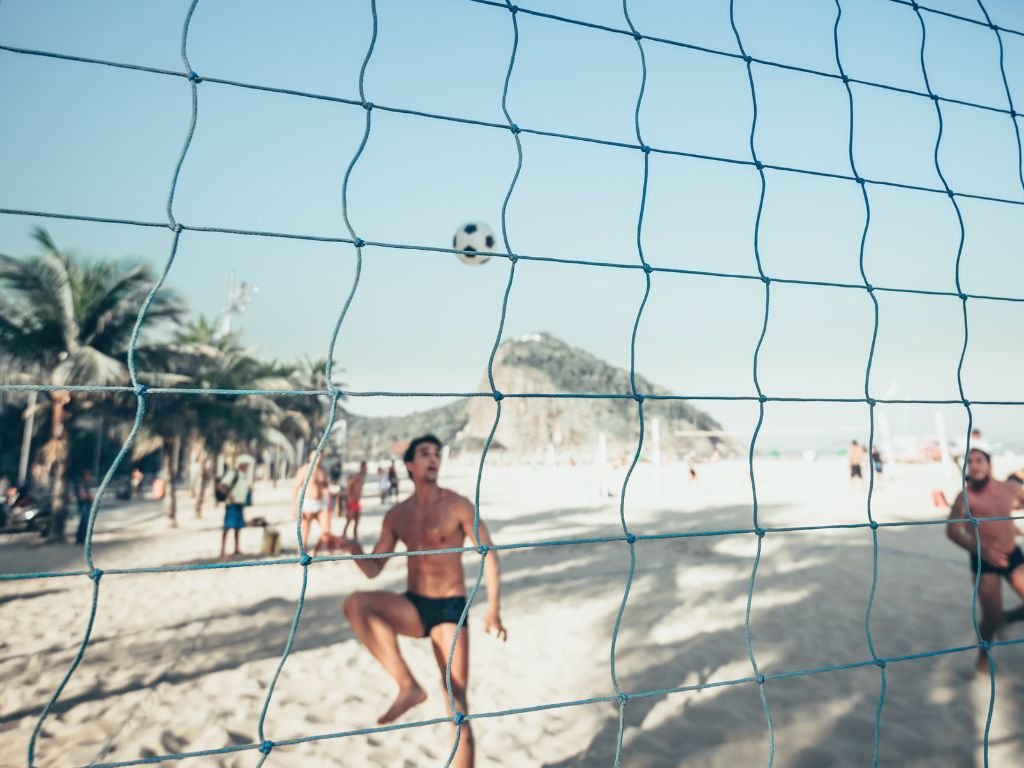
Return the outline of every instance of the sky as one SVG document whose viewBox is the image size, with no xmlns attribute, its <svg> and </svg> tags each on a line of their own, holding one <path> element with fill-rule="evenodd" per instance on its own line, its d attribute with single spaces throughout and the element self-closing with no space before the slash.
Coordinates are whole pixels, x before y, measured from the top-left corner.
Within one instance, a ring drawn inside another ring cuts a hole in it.
<svg viewBox="0 0 1024 768">
<path fill-rule="evenodd" d="M 0 207 L 165 223 L 169 186 L 191 118 L 191 85 L 181 78 L 0 52 Z M 172 202 L 175 219 L 189 225 L 346 237 L 341 195 L 344 176 L 363 136 L 365 113 L 356 106 L 201 82 L 197 124 Z M 449 254 L 368 246 L 358 287 L 335 349 L 343 383 L 352 390 L 474 391 L 481 387 L 510 267 L 505 259 L 470 268 Z M 364 240 L 447 248 L 461 223 L 482 220 L 501 232 L 501 208 L 517 163 L 510 131 L 376 110 L 366 146 L 348 183 L 349 219 Z M 260 290 L 234 327 L 262 354 L 281 359 L 326 356 L 337 317 L 354 280 L 355 250 L 351 245 L 185 231 L 167 283 L 199 313 L 214 317 L 222 310 L 231 274 Z M 378 0 L 378 37 L 365 74 L 366 99 L 377 104 L 505 124 L 501 98 L 514 36 L 509 11 L 469 0 Z M 370 1 L 280 3 L 202 0 L 192 18 L 186 52 L 197 74 L 355 99 L 371 31 Z M 507 208 L 507 240 L 519 254 L 639 264 L 636 236 L 645 161 L 639 150 L 521 133 L 524 166 Z M 637 43 L 628 36 L 520 13 L 518 50 L 508 90 L 508 111 L 519 126 L 636 144 L 634 113 L 643 73 Z M 754 395 L 753 356 L 764 313 L 764 288 L 758 281 L 655 272 L 637 336 L 636 367 L 644 376 L 683 395 Z M 641 237 L 645 257 L 654 266 L 752 275 L 760 178 L 751 166 L 652 153 Z M 758 364 L 760 387 L 770 396 L 862 397 L 873 324 L 872 300 L 863 290 L 774 283 L 768 327 Z M 651 147 L 749 161 L 752 106 L 744 61 L 645 39 L 647 79 L 639 117 L 642 140 Z M 758 247 L 764 272 L 771 277 L 861 283 L 859 249 L 866 211 L 853 181 L 768 170 Z M 510 294 L 504 338 L 546 330 L 613 363 L 628 368 L 632 327 L 645 290 L 642 271 L 520 261 Z M 181 32 L 189 2 L 1 2 L 0 44 L 182 71 Z M 767 164 L 849 175 L 850 108 L 842 81 L 754 63 L 758 118 L 753 146 Z M 952 297 L 878 293 L 880 322 L 870 392 L 879 398 L 955 398 L 963 331 L 960 301 Z M 872 184 L 864 269 L 872 285 L 954 291 L 959 230 L 951 201 L 942 195 Z M 853 83 L 853 152 L 862 177 L 940 188 L 932 157 L 939 123 L 930 99 Z M 891 0 L 843 0 L 838 50 L 848 76 L 923 92 L 920 25 L 912 7 Z M 938 158 L 950 187 L 958 191 L 1024 201 L 1012 117 L 1002 113 L 942 102 L 944 131 Z M 735 21 L 748 54 L 783 64 L 836 74 L 835 0 L 735 0 Z M 926 11 L 925 60 L 931 89 L 942 96 L 1007 109 L 994 31 Z M 966 232 L 959 272 L 968 293 L 1024 297 L 1024 207 L 959 198 Z M 1019 336 L 1024 304 L 971 299 L 963 387 L 970 400 L 1020 400 L 1024 373 Z M 164 268 L 173 238 L 169 230 L 0 214 L 0 253 L 32 253 L 31 227 L 44 224 L 61 246 L 91 257 L 134 257 Z M 642 33 L 731 53 L 738 52 L 726 0 L 634 2 L 629 17 Z M 839 444 L 868 435 L 867 405 L 769 403 L 762 444 Z M 896 433 L 929 434 L 940 410 L 952 432 L 967 428 L 963 406 L 878 406 Z M 626 30 L 622 4 L 611 0 L 537 0 L 526 7 Z M 1024 408 L 979 405 L 974 420 L 992 439 L 1018 443 L 1024 433 Z M 1005 68 L 1015 105 L 1024 105 L 1024 36 L 1004 32 Z M 435 398 L 352 398 L 350 409 L 378 416 L 440 404 Z M 729 430 L 752 432 L 757 404 L 699 402 Z M 998 25 L 1024 31 L 1024 8 L 1010 0 L 988 0 L 984 5 Z M 974 0 L 932 0 L 930 7 L 981 19 Z"/>
</svg>

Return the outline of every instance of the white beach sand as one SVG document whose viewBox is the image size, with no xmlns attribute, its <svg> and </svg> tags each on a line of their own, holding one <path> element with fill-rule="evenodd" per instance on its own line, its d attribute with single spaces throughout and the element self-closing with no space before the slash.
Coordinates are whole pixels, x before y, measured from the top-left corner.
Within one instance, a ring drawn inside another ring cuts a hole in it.
<svg viewBox="0 0 1024 768">
<path fill-rule="evenodd" d="M 41 734 L 37 766 L 87 765 L 258 742 L 257 720 L 292 622 L 303 573 L 297 564 L 204 571 L 103 576 L 92 642 Z M 629 546 L 621 542 L 520 549 L 502 552 L 506 645 L 482 633 L 484 592 L 471 614 L 472 657 L 470 699 L 474 714 L 614 695 L 609 666 L 612 629 L 629 569 Z M 746 533 L 636 543 L 636 573 L 618 639 L 615 664 L 622 690 L 631 693 L 747 678 L 752 674 L 743 634 L 747 592 L 757 539 Z M 861 529 L 766 534 L 749 619 L 754 655 L 767 675 L 871 660 L 863 624 L 872 571 L 872 531 Z M 395 693 L 393 683 L 353 636 L 338 607 L 354 589 L 404 589 L 404 559 L 395 560 L 371 583 L 349 562 L 313 563 L 298 633 L 267 713 L 265 737 L 278 740 L 372 727 Z M 81 576 L 0 583 L 0 766 L 25 766 L 27 743 L 39 713 L 78 650 L 88 613 L 93 582 Z M 942 525 L 879 529 L 878 584 L 870 628 L 879 657 L 924 653 L 973 643 L 967 557 L 946 540 Z M 973 673 L 974 650 L 888 664 L 879 764 L 889 766 L 980 766 L 990 681 Z M 768 732 L 757 685 L 749 683 L 633 699 L 625 707 L 623 766 L 765 766 Z M 765 687 L 775 733 L 776 767 L 871 766 L 880 670 L 866 666 L 768 681 Z M 592 468 L 508 467 L 489 462 L 484 474 L 480 506 L 498 544 L 621 534 L 617 499 L 599 499 Z M 478 766 L 612 766 L 618 726 L 618 704 L 599 703 L 477 720 Z M 743 461 L 699 466 L 699 483 L 689 483 L 684 467 L 637 467 L 626 501 L 626 516 L 634 534 L 751 528 L 750 488 Z M 183 493 L 180 529 L 168 530 L 155 502 L 103 513 L 94 541 L 99 568 L 213 562 L 219 545 L 220 509 L 197 521 Z M 851 489 L 840 461 L 804 462 L 758 461 L 761 527 L 865 522 L 865 492 Z M 266 766 L 441 766 L 451 749 L 451 726 L 444 724 L 274 748 Z M 990 766 L 1024 766 L 1024 646 L 997 647 L 996 704 L 990 740 Z M 876 489 L 873 511 L 880 522 L 926 520 L 946 516 L 930 504 L 929 491 L 940 484 L 936 466 L 901 466 Z M 0 572 L 81 569 L 79 548 L 44 546 L 35 536 L 0 536 Z M 427 641 L 402 640 L 408 661 L 432 695 L 401 722 L 445 717 L 448 703 Z M 294 527 L 287 523 L 287 488 L 261 484 L 251 512 L 281 523 L 287 554 L 295 554 Z M 253 750 L 181 761 L 181 765 L 254 766 L 261 755 Z M 471 496 L 475 473 L 469 465 L 448 467 L 443 482 Z M 364 541 L 373 541 L 384 509 L 368 498 Z M 242 548 L 258 552 L 260 530 L 246 529 Z M 466 555 L 467 584 L 476 576 L 479 556 Z M 1014 625 L 1003 637 L 1024 637 L 1024 625 Z"/>
</svg>

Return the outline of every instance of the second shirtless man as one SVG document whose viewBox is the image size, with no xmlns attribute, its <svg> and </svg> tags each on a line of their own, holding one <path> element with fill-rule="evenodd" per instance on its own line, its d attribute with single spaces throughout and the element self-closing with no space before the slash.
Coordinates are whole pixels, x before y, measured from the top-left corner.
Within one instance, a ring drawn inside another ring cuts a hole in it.
<svg viewBox="0 0 1024 768">
<path fill-rule="evenodd" d="M 1006 579 L 1017 594 L 1024 598 L 1024 554 L 1015 543 L 1016 529 L 1014 520 L 1008 519 L 1024 501 L 1024 488 L 1016 484 L 998 481 L 991 477 L 991 458 L 988 451 L 974 447 L 968 453 L 966 468 L 966 498 L 971 512 L 968 518 L 964 492 L 960 493 L 953 504 L 947 529 L 948 538 L 970 553 L 972 578 L 980 572 L 977 596 L 981 611 L 981 619 L 978 628 L 983 640 L 991 642 L 996 631 L 1007 622 L 1024 618 L 1019 608 L 1006 614 L 1003 610 L 1001 577 Z M 988 658 L 984 650 L 980 648 L 977 666 L 980 673 L 988 671 Z M 978 545 L 970 518 L 977 518 L 981 560 L 979 565 L 977 553 Z"/>
<path fill-rule="evenodd" d="M 427 696 L 401 655 L 396 636 L 430 637 L 443 683 L 456 628 L 467 602 L 461 552 L 405 557 L 408 572 L 406 593 L 371 591 L 353 593 L 343 602 L 343 610 L 357 636 L 397 683 L 400 690 L 393 704 L 377 721 L 384 725 L 425 700 Z M 401 541 L 409 552 L 463 548 L 467 540 L 476 545 L 492 546 L 490 534 L 482 519 L 479 523 L 479 542 L 474 541 L 474 506 L 468 499 L 437 485 L 441 444 L 432 434 L 413 439 L 403 458 L 414 485 L 414 494 L 387 511 L 373 554 L 392 553 Z M 458 634 L 451 665 L 451 684 L 457 712 L 468 714 L 467 691 L 469 664 L 469 622 Z M 484 628 L 504 640 L 507 636 L 500 617 L 500 569 L 496 550 L 489 550 L 484 561 L 488 604 Z M 469 721 L 465 722 L 453 766 L 468 768 L 474 763 L 474 743 Z M 369 579 L 378 575 L 391 558 L 381 557 L 354 561 Z M 364 554 L 363 547 L 353 540 L 343 546 L 354 554 Z"/>
</svg>

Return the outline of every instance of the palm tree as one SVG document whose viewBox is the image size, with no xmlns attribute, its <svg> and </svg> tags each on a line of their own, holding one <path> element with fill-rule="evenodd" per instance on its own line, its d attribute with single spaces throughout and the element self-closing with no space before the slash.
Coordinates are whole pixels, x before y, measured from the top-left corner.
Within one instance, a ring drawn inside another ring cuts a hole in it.
<svg viewBox="0 0 1024 768">
<path fill-rule="evenodd" d="M 281 406 L 274 398 L 263 395 L 190 394 L 186 395 L 162 395 L 154 409 L 153 418 L 147 412 L 148 432 L 162 447 L 168 484 L 165 506 L 172 523 L 176 518 L 176 477 L 183 438 L 192 443 L 198 454 L 200 477 L 195 510 L 197 517 L 201 516 L 206 493 L 211 484 L 214 461 L 228 443 L 254 448 L 265 441 L 280 442 L 282 429 L 301 428 L 301 415 Z M 220 336 L 205 317 L 201 317 L 178 329 L 170 343 L 157 350 L 152 360 L 146 357 L 148 367 L 178 378 L 191 388 L 228 390 L 251 389 L 287 389 L 293 385 L 279 366 L 259 360 L 255 353 L 243 346 L 239 332 Z"/>
<path fill-rule="evenodd" d="M 45 373 L 43 383 L 54 385 L 111 385 L 127 383 L 128 377 L 125 357 L 139 310 L 157 278 L 147 265 L 119 260 L 87 260 L 59 248 L 46 230 L 37 227 L 32 234 L 42 249 L 42 254 L 20 258 L 0 254 L 0 345 L 16 359 L 39 366 Z M 85 401 L 86 396 L 64 390 L 50 392 L 50 435 L 41 452 L 44 473 L 50 480 L 52 510 L 50 540 L 62 540 L 65 521 L 64 501 L 69 440 L 66 426 L 73 413 L 71 406 L 75 400 Z M 173 292 L 165 290 L 156 295 L 146 314 L 148 329 L 180 316 L 184 306 Z"/>
</svg>

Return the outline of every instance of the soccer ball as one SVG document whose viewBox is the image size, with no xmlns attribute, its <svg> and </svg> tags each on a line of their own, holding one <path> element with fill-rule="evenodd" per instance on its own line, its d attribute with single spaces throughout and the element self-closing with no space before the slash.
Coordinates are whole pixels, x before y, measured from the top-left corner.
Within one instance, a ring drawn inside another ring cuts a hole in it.
<svg viewBox="0 0 1024 768">
<path fill-rule="evenodd" d="M 493 252 L 497 244 L 496 237 L 489 226 L 480 222 L 469 222 L 458 228 L 453 238 L 453 249 L 458 250 L 457 257 L 464 263 L 470 265 L 480 265 L 489 261 L 490 255 L 480 255 L 480 252 Z"/>
</svg>

